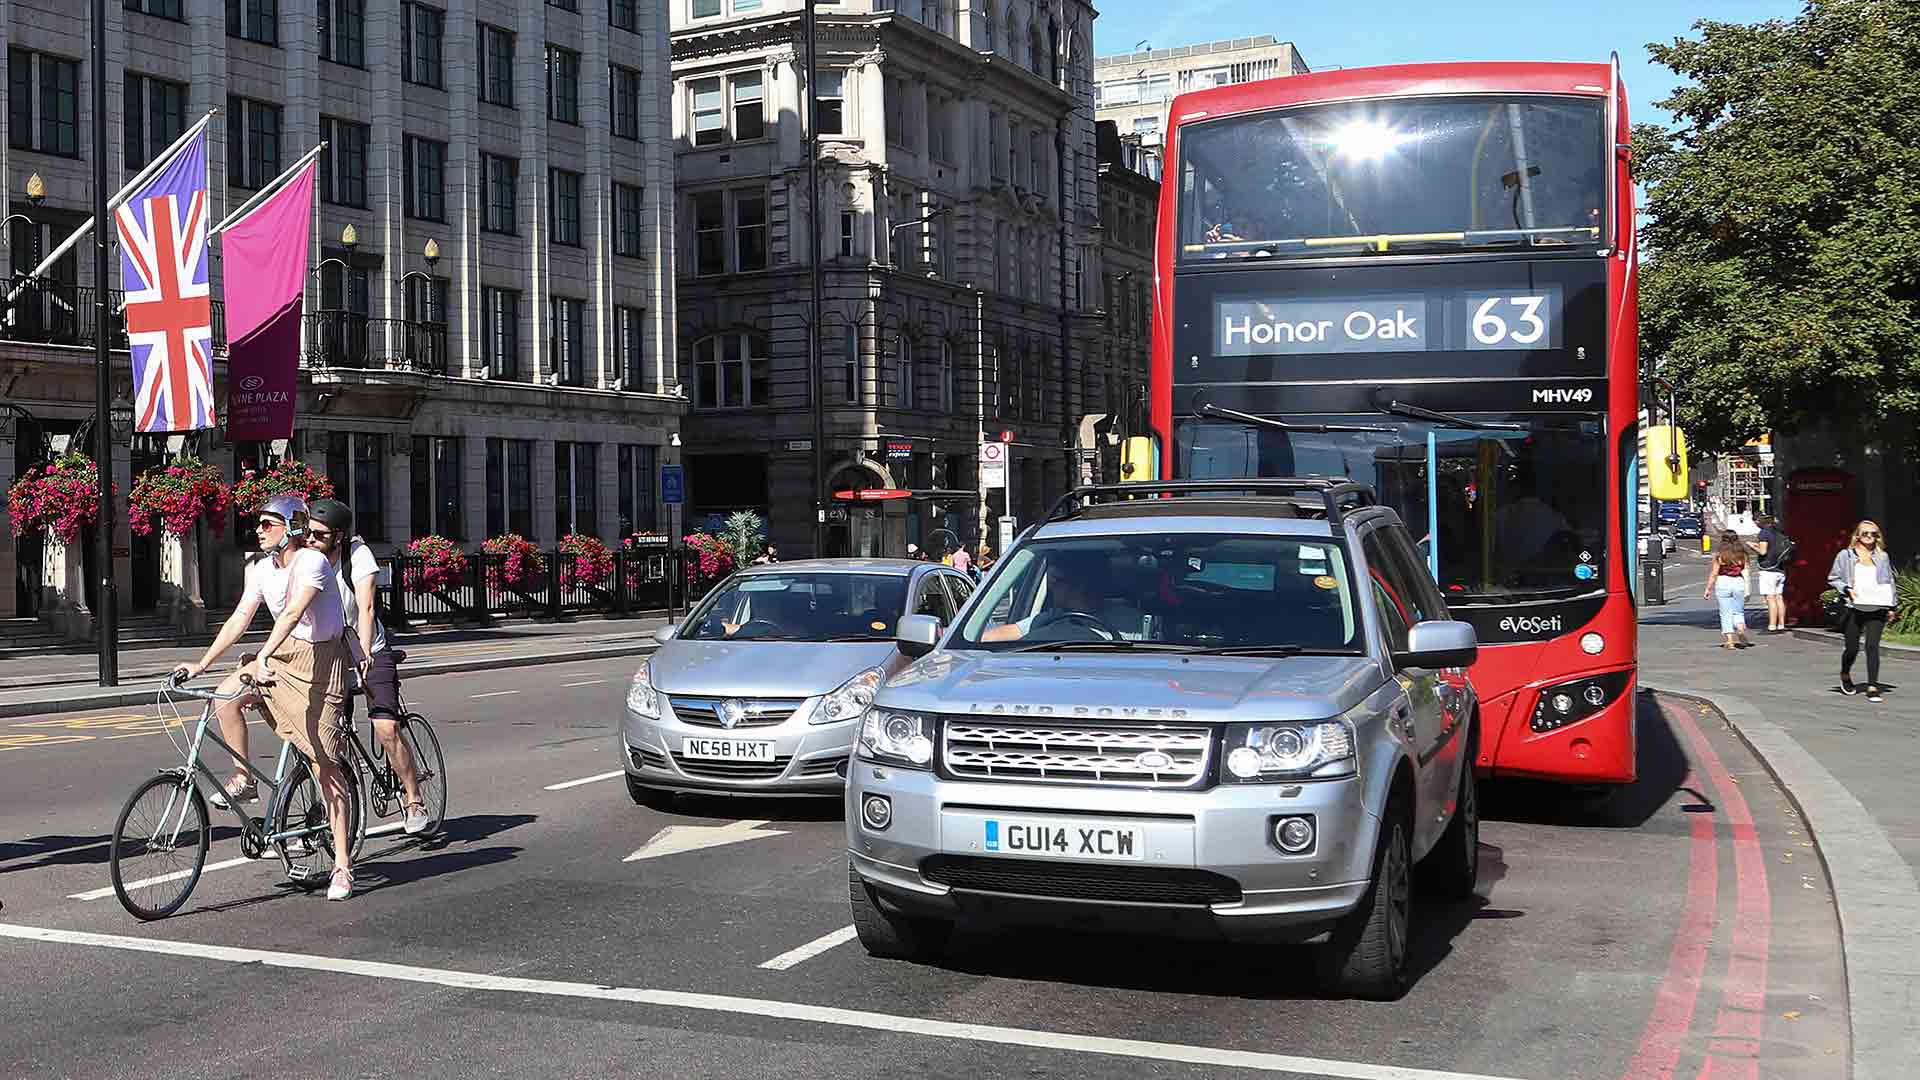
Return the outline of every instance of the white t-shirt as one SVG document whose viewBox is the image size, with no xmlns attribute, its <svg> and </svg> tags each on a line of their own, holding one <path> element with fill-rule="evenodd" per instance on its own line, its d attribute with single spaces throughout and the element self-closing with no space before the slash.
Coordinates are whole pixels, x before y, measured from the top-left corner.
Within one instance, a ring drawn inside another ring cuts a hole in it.
<svg viewBox="0 0 1920 1080">
<path fill-rule="evenodd" d="M 241 604 L 263 602 L 276 620 L 286 607 L 294 586 L 311 586 L 319 590 L 290 634 L 293 638 L 311 643 L 338 640 L 344 629 L 344 616 L 337 589 L 328 587 L 333 576 L 327 559 L 317 551 L 304 548 L 296 553 L 284 570 L 273 556 L 260 557 L 248 564 Z"/>
<path fill-rule="evenodd" d="M 370 649 L 363 654 L 361 644 L 357 639 L 358 619 L 356 587 L 361 581 L 378 576 L 380 568 L 374 555 L 365 542 L 356 537 L 351 542 L 347 564 L 335 575 L 352 650 L 356 660 L 386 651 L 389 646 L 386 630 L 376 614 L 373 624 L 373 641 Z"/>
</svg>

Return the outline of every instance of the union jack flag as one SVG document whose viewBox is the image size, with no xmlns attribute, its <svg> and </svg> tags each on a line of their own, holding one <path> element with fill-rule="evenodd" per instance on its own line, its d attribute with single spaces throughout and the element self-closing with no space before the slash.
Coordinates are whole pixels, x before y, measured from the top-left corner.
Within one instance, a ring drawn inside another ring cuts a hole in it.
<svg viewBox="0 0 1920 1080">
<path fill-rule="evenodd" d="M 215 425 L 212 368 L 212 332 L 207 250 L 207 194 L 204 133 L 183 147 L 168 166 L 118 208 L 115 215 L 120 245 L 126 321 L 134 374 L 136 429 L 142 433 L 165 433 L 209 428 Z"/>
</svg>

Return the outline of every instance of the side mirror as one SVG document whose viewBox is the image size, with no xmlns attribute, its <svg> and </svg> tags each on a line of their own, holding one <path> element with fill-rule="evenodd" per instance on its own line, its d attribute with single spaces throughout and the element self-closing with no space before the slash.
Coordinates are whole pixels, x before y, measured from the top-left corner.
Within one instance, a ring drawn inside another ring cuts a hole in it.
<svg viewBox="0 0 1920 1080">
<path fill-rule="evenodd" d="M 930 653 L 938 642 L 942 629 L 939 620 L 932 616 L 915 614 L 901 617 L 896 629 L 896 645 L 904 656 L 917 659 Z"/>
<path fill-rule="evenodd" d="M 1419 668 L 1430 669 L 1465 667 L 1472 665 L 1477 658 L 1477 636 L 1472 624 L 1459 621 L 1428 620 L 1415 624 L 1409 632 L 1407 649 L 1393 655 L 1395 669 Z"/>
<path fill-rule="evenodd" d="M 654 639 L 659 643 L 664 644 L 676 638 L 678 629 L 670 623 L 656 628 L 653 632 Z"/>
</svg>

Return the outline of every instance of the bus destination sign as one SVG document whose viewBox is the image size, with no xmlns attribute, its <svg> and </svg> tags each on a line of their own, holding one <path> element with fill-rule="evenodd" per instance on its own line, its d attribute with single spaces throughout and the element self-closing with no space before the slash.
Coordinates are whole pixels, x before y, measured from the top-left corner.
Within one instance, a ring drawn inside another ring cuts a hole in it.
<svg viewBox="0 0 1920 1080">
<path fill-rule="evenodd" d="M 1382 294 L 1340 299 L 1226 299 L 1215 302 L 1214 355 L 1224 357 L 1457 350 L 1535 350 L 1561 347 L 1562 293 L 1551 285 L 1528 292 L 1460 292 L 1444 295 Z"/>
</svg>

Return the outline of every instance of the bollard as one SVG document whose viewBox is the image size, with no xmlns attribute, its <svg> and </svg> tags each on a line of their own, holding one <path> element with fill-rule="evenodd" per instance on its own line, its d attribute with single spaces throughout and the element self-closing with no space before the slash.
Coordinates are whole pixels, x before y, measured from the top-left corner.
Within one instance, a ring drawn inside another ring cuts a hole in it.
<svg viewBox="0 0 1920 1080">
<path fill-rule="evenodd" d="M 1643 573 L 1642 602 L 1649 605 L 1663 605 L 1667 603 L 1664 590 L 1664 562 L 1657 558 L 1650 558 L 1642 564 Z"/>
</svg>

